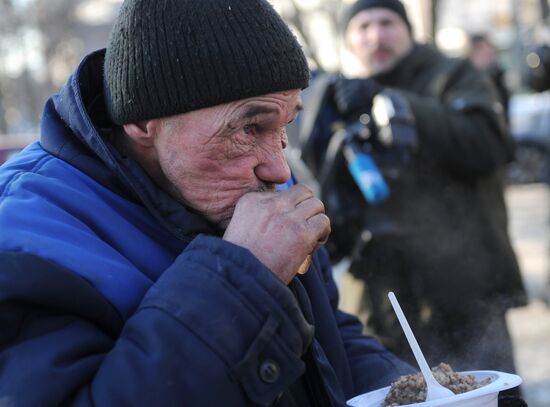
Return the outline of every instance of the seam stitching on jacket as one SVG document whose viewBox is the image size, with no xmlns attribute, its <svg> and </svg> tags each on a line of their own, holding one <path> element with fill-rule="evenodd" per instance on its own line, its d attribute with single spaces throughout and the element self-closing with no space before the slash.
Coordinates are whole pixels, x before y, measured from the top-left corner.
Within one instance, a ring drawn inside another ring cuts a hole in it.
<svg viewBox="0 0 550 407">
<path fill-rule="evenodd" d="M 28 173 L 36 173 L 36 169 L 41 166 L 42 166 L 44 161 L 51 159 L 50 155 L 46 155 L 37 161 L 33 167 L 27 170 L 22 171 L 20 170 L 15 173 L 10 178 L 6 183 L 0 195 L 0 198 L 4 198 L 9 195 L 9 191 L 13 183 L 18 179 Z"/>
</svg>

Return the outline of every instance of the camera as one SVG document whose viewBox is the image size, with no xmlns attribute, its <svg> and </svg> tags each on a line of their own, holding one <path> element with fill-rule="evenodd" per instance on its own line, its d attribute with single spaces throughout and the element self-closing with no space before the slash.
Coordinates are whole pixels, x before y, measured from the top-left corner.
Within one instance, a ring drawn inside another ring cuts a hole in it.
<svg viewBox="0 0 550 407">
<path fill-rule="evenodd" d="M 374 97 L 371 112 L 360 115 L 359 119 L 346 125 L 338 124 L 339 130 L 334 133 L 328 147 L 324 163 L 334 163 L 336 155 L 341 151 L 346 163 L 347 169 L 361 192 L 363 197 L 368 204 L 380 204 L 389 198 L 390 190 L 383 173 L 387 172 L 394 177 L 401 163 L 407 161 L 409 155 L 417 149 L 418 145 L 415 122 L 408 101 L 398 93 L 390 90 L 385 90 Z M 330 172 L 334 170 L 332 165 L 325 165 L 325 172 Z M 324 179 L 328 174 L 320 178 Z"/>
</svg>

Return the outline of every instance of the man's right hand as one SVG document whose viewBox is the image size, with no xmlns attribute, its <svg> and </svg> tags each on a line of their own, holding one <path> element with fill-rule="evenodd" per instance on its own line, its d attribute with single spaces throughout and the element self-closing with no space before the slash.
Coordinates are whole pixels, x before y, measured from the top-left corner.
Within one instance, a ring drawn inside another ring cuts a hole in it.
<svg viewBox="0 0 550 407">
<path fill-rule="evenodd" d="M 353 120 L 358 119 L 361 114 L 366 113 L 370 114 L 371 109 L 374 96 L 380 92 L 383 88 L 382 86 L 372 79 L 349 79 L 341 77 L 334 84 L 334 92 L 333 96 L 336 107 L 339 113 L 347 120 Z"/>
<path fill-rule="evenodd" d="M 257 192 L 245 194 L 237 203 L 233 216 L 224 234 L 223 239 L 248 249 L 285 284 L 289 283 L 295 275 L 307 256 L 320 246 L 326 242 L 330 233 L 330 219 L 325 215 L 323 203 L 315 197 L 311 189 L 301 183 L 281 192 Z"/>
</svg>

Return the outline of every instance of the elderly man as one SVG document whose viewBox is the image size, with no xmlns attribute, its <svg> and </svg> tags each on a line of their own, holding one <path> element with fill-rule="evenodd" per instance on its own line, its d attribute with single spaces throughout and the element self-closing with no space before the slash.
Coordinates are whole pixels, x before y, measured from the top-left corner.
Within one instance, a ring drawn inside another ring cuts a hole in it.
<svg viewBox="0 0 550 407">
<path fill-rule="evenodd" d="M 87 56 L 62 90 L 48 101 L 42 119 L 41 138 L 3 166 L 0 172 L 0 322 L 0 404 L 14 406 L 56 405 L 147 406 L 343 405 L 351 396 L 389 384 L 391 380 L 412 370 L 372 338 L 363 336 L 358 320 L 337 310 L 338 297 L 326 253 L 320 248 L 331 230 L 321 202 L 302 184 L 277 193 L 276 186 L 289 180 L 290 172 L 282 153 L 287 143 L 285 127 L 301 109 L 300 90 L 308 85 L 309 71 L 299 43 L 265 0 L 144 1 L 126 0 L 122 6 L 107 48 Z M 313 260 L 306 274 L 296 275 L 308 257 Z"/>
<path fill-rule="evenodd" d="M 396 293 L 432 365 L 446 360 L 459 370 L 491 369 L 515 372 L 512 347 L 504 315 L 510 307 L 526 304 L 526 297 L 517 262 L 509 240 L 501 177 L 503 168 L 510 156 L 510 141 L 502 114 L 503 110 L 489 81 L 466 60 L 447 58 L 431 45 L 415 43 L 405 7 L 399 0 L 359 0 L 343 12 L 342 26 L 345 42 L 361 67 L 355 77 L 319 76 L 304 98 L 305 106 L 301 138 L 304 160 L 320 177 L 323 198 L 332 224 L 332 233 L 327 243 L 335 258 L 351 257 L 351 273 L 366 283 L 365 302 L 368 313 L 368 326 L 388 348 L 407 359 L 411 353 L 387 299 L 388 290 Z M 389 188 L 389 193 L 362 194 L 363 190 L 374 187 L 362 182 L 376 180 L 373 168 L 366 165 L 369 155 Z M 333 129 L 348 128 L 346 138 Z M 307 109 L 320 100 L 319 110 Z M 353 172 L 363 172 L 363 176 L 352 178 Z M 363 163 L 352 157 L 364 155 Z"/>
</svg>

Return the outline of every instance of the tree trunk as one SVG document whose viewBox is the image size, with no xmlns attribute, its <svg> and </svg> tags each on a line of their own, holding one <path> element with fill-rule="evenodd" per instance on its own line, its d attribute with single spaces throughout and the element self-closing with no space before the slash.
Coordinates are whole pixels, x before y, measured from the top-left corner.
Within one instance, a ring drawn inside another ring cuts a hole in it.
<svg viewBox="0 0 550 407">
<path fill-rule="evenodd" d="M 541 13 L 542 21 L 545 22 L 547 21 L 550 13 L 550 8 L 548 0 L 540 0 Z"/>
<path fill-rule="evenodd" d="M 432 20 L 431 25 L 431 36 L 435 41 L 437 30 L 437 22 L 438 6 L 439 0 L 432 0 L 431 3 L 431 16 Z"/>
</svg>

